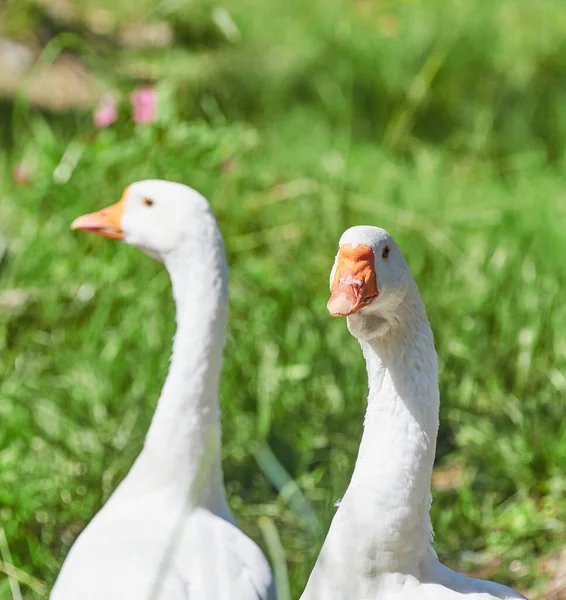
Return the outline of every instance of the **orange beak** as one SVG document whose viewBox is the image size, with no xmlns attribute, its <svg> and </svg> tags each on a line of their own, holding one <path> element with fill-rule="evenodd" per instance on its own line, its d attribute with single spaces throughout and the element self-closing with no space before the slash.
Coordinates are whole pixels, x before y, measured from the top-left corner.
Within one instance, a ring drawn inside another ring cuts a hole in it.
<svg viewBox="0 0 566 600">
<path fill-rule="evenodd" d="M 374 256 L 372 248 L 366 245 L 360 244 L 355 248 L 350 244 L 344 244 L 339 249 L 334 277 L 331 287 L 331 296 L 328 302 L 327 307 L 332 316 L 349 316 L 368 304 L 379 295 L 376 279 Z"/>
<path fill-rule="evenodd" d="M 122 240 L 124 236 L 121 223 L 124 209 L 126 190 L 119 201 L 110 206 L 99 211 L 81 216 L 74 220 L 71 225 L 71 229 L 94 233 L 105 237 Z"/>
</svg>

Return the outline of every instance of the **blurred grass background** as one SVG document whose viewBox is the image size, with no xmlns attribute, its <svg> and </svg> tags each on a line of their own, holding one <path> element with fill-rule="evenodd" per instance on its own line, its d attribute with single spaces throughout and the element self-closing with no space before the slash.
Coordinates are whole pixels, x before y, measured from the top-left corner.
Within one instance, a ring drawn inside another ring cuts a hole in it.
<svg viewBox="0 0 566 600">
<path fill-rule="evenodd" d="M 451 567 L 511 584 L 534 598 L 566 598 L 566 450 L 566 314 L 562 292 L 566 283 L 566 206 L 564 146 L 566 142 L 566 21 L 563 0 L 450 0 L 291 0 L 249 1 L 6 0 L 0 10 L 0 598 L 45 598 L 72 541 L 125 475 L 141 447 L 166 371 L 175 317 L 165 270 L 132 248 L 68 231 L 72 218 L 118 200 L 123 187 L 139 178 L 158 177 L 186 182 L 209 197 L 225 237 L 231 272 L 231 317 L 222 383 L 225 480 L 239 524 L 265 548 L 276 549 L 278 535 L 286 554 L 273 556 L 281 572 L 287 567 L 292 598 L 299 596 L 352 470 L 361 433 L 366 391 L 364 361 L 344 322 L 327 316 L 328 276 L 339 235 L 348 226 L 362 223 L 382 225 L 396 236 L 420 286 L 436 336 L 441 366 L 441 426 L 433 487 L 436 548 Z M 128 95 L 138 84 L 153 84 L 158 97 L 157 120 L 144 124 L 132 123 Z M 120 119 L 106 129 L 93 127 L 93 109 L 105 91 L 119 99 Z"/>
</svg>

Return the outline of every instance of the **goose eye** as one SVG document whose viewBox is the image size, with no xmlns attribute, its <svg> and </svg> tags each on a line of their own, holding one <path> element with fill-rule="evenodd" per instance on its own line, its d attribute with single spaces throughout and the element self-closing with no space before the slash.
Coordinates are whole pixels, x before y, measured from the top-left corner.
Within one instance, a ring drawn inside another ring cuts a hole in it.
<svg viewBox="0 0 566 600">
<path fill-rule="evenodd" d="M 154 201 L 151 199 L 147 198 L 143 198 L 142 203 L 147 207 L 151 207 L 154 205 Z"/>
<path fill-rule="evenodd" d="M 389 246 L 385 246 L 383 249 L 381 254 L 382 258 L 382 259 L 387 260 L 389 256 L 390 252 L 390 250 Z"/>
</svg>

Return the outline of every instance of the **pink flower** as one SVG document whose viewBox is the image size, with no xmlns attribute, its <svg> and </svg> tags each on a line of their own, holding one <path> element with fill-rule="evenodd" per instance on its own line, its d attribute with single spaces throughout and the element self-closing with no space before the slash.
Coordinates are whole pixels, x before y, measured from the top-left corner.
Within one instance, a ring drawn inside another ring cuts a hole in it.
<svg viewBox="0 0 566 600">
<path fill-rule="evenodd" d="M 25 186 L 29 185 L 30 179 L 30 171 L 24 163 L 19 163 L 12 166 L 12 173 L 14 181 L 21 186 Z"/>
<path fill-rule="evenodd" d="M 135 89 L 131 94 L 130 97 L 133 107 L 133 120 L 137 123 L 147 123 L 155 121 L 157 117 L 157 108 L 156 95 L 152 86 L 144 86 Z"/>
<path fill-rule="evenodd" d="M 107 127 L 116 121 L 118 117 L 117 105 L 114 97 L 110 94 L 105 94 L 101 99 L 97 108 L 93 116 L 93 122 L 96 127 L 101 128 Z"/>
</svg>

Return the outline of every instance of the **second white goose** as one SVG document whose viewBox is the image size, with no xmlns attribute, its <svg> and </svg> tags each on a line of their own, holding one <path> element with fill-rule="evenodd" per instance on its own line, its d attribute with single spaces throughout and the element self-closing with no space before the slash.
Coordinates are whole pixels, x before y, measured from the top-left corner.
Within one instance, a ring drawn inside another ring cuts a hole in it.
<svg viewBox="0 0 566 600">
<path fill-rule="evenodd" d="M 439 398 L 437 358 L 432 332 L 415 281 L 397 245 L 384 229 L 360 226 L 349 229 L 342 236 L 330 279 L 331 297 L 328 303 L 329 312 L 336 316 L 346 316 L 349 332 L 359 340 L 366 362 L 369 384 L 369 395 L 363 435 L 352 479 L 333 520 L 329 532 L 301 600 L 476 600 L 524 598 L 522 595 L 500 584 L 469 578 L 454 572 L 440 563 L 432 545 L 433 532 L 429 512 L 431 501 L 430 488 L 438 428 Z"/>
<path fill-rule="evenodd" d="M 141 453 L 127 476 L 71 548 L 51 595 L 51 600 L 270 600 L 276 597 L 269 564 L 256 544 L 237 528 L 226 500 L 221 469 L 221 440 L 218 388 L 228 311 L 227 268 L 221 235 L 207 201 L 197 192 L 181 184 L 149 179 L 130 185 L 116 205 L 74 220 L 72 228 L 126 241 L 163 261 L 171 277 L 177 315 L 177 327 L 169 372 Z"/>
</svg>

